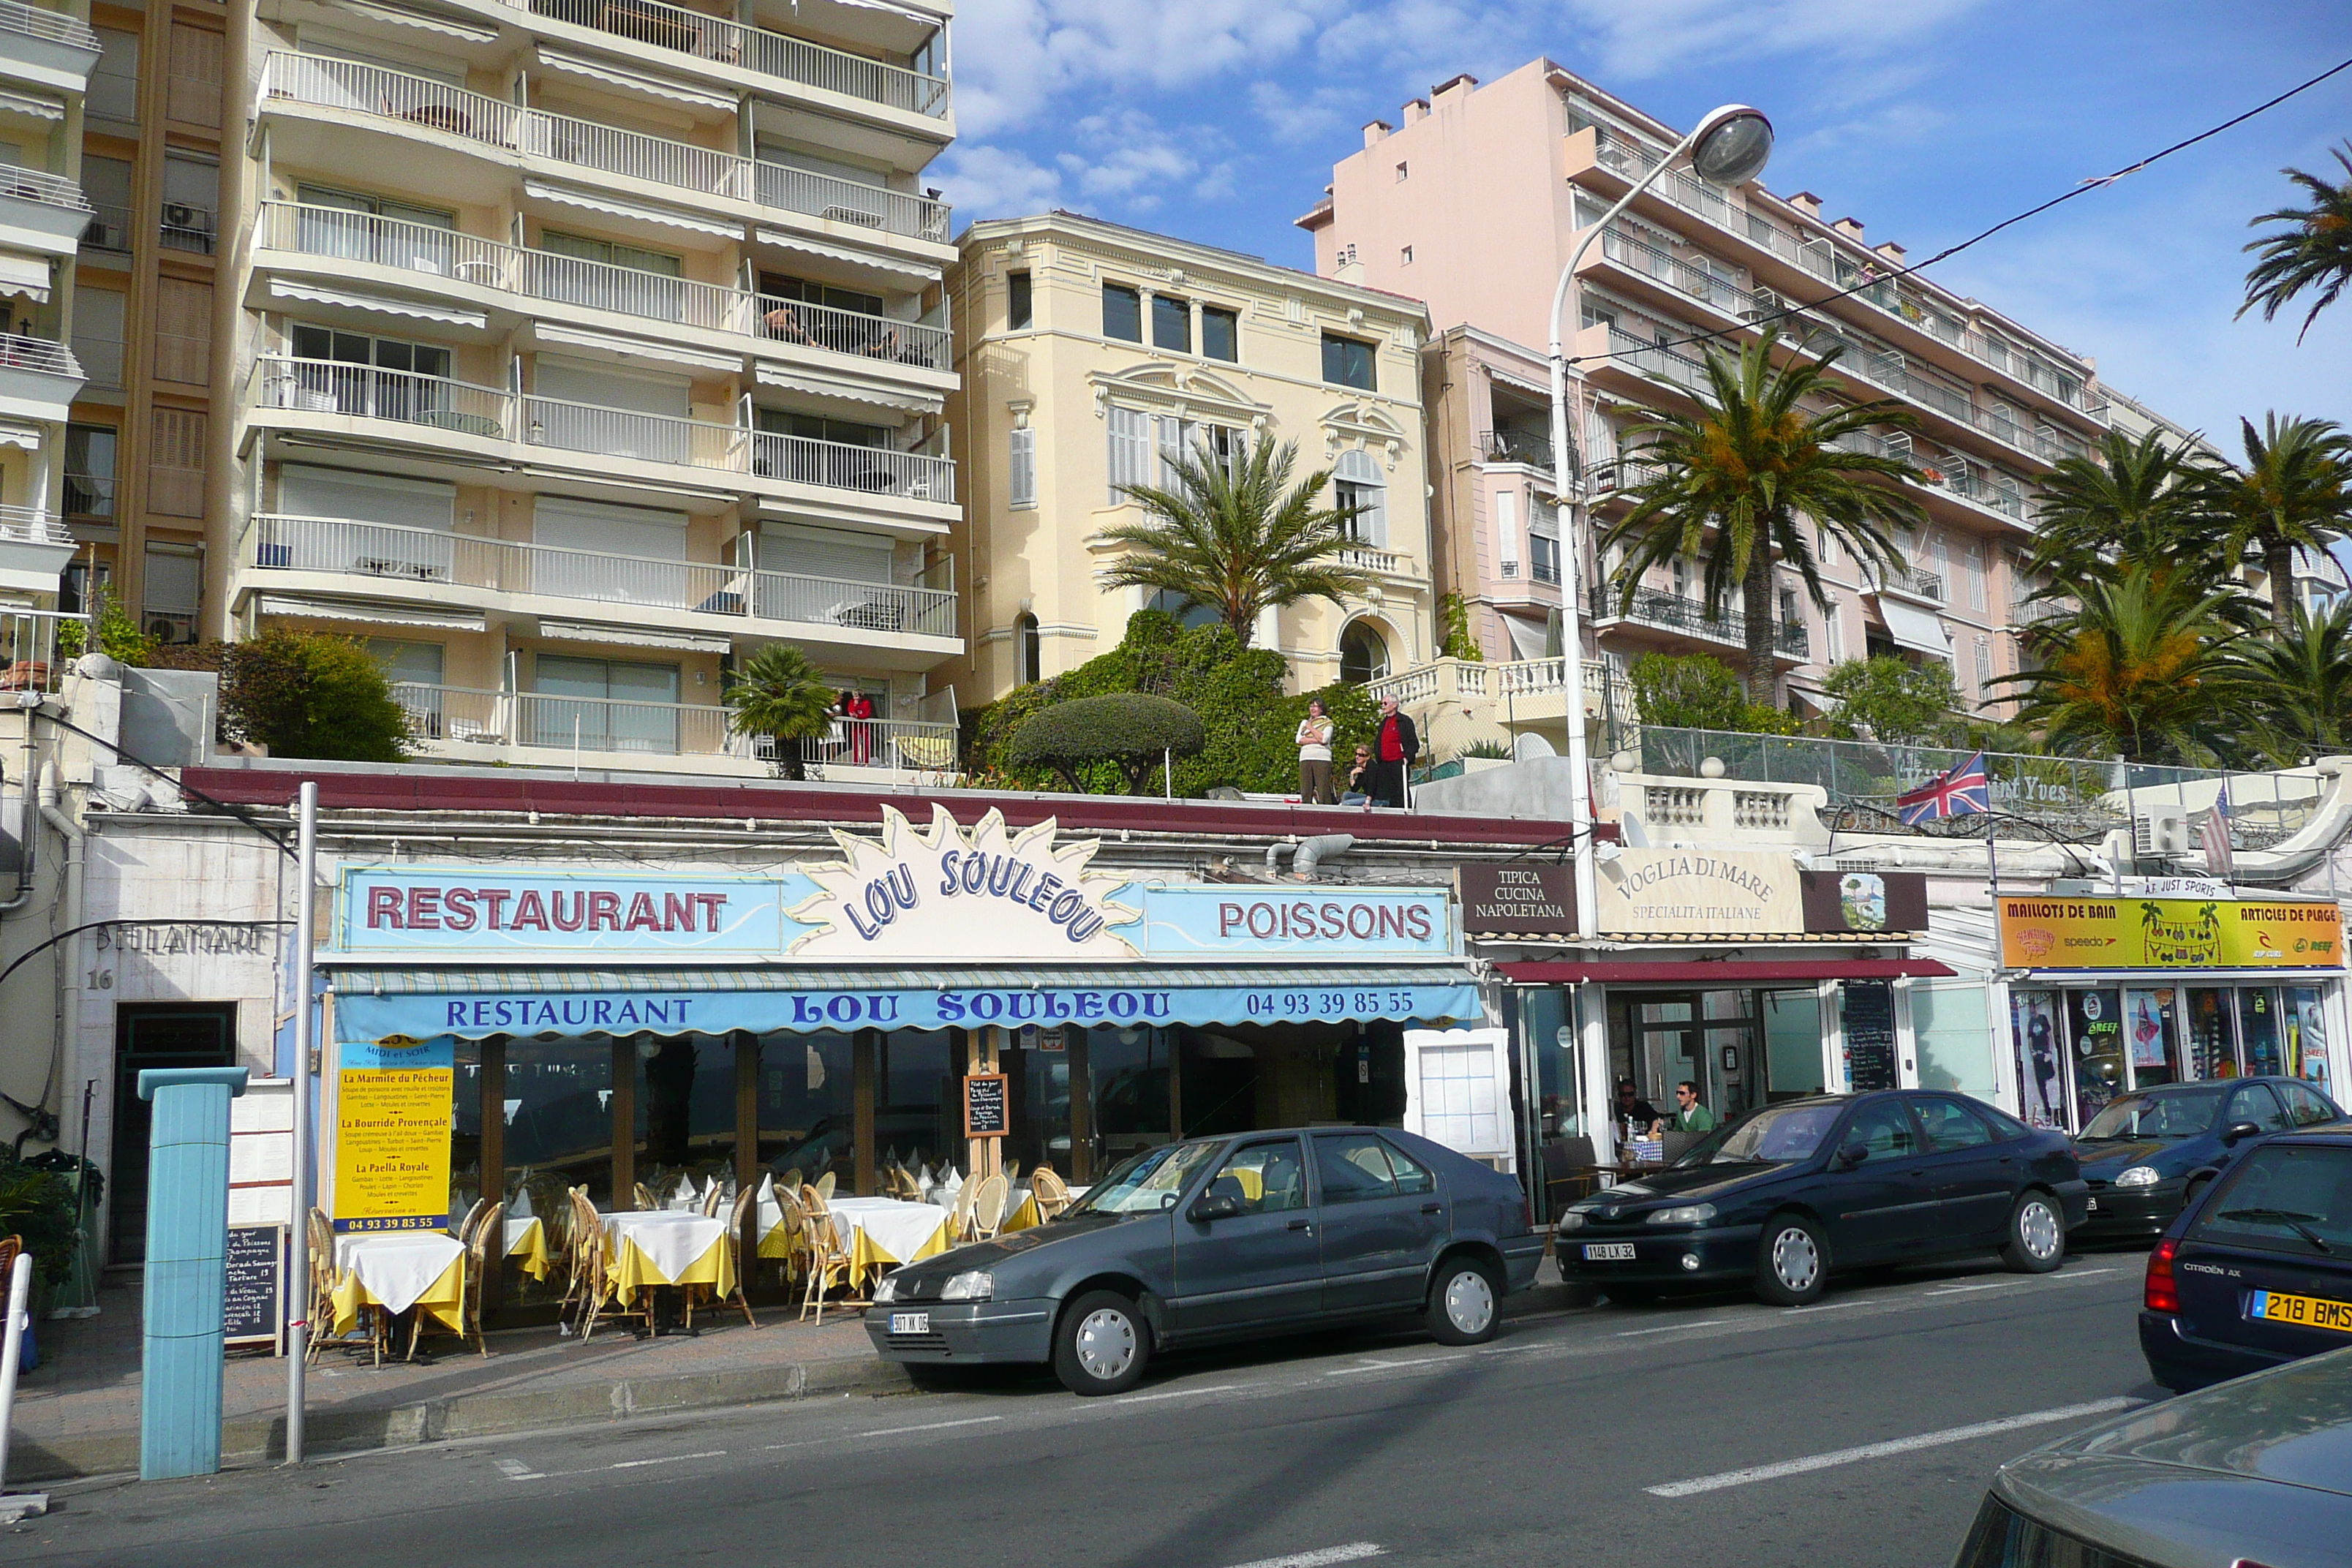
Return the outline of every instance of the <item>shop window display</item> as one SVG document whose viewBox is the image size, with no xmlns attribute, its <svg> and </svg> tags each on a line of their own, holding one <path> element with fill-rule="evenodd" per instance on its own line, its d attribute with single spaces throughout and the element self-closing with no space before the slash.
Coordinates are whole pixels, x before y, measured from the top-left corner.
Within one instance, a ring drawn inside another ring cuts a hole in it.
<svg viewBox="0 0 2352 1568">
<path fill-rule="evenodd" d="M 511 1039 L 506 1043 L 504 1165 L 512 1183 L 531 1179 L 534 1208 L 545 1214 L 547 1200 L 572 1187 L 585 1186 L 587 1196 L 601 1208 L 613 1207 L 613 1046 L 608 1038 L 593 1037 L 566 1040 Z"/>
<path fill-rule="evenodd" d="M 2205 1079 L 2237 1077 L 2238 1068 L 2232 1035 L 2231 992 L 2221 988 L 2191 988 L 2187 991 L 2186 1022 L 2191 1059 L 2197 1078 Z"/>
<path fill-rule="evenodd" d="M 2284 992 L 2290 1028 L 2294 1041 L 2295 1075 L 2312 1083 L 2322 1092 L 2335 1098 L 2336 1092 L 2321 1005 L 2321 992 L 2315 987 L 2293 987 Z"/>
<path fill-rule="evenodd" d="M 2036 1127 L 2064 1127 L 2068 1092 L 2063 1048 L 2060 1034 L 2056 994 L 2050 990 L 2012 990 L 2012 1037 L 2018 1058 L 2021 1110 L 2023 1120 Z"/>
<path fill-rule="evenodd" d="M 2171 988 L 2131 991 L 2125 992 L 2126 1025 L 2134 1087 L 2146 1088 L 2172 1083 L 2180 1079 L 2179 1032 L 2176 1008 L 2177 993 Z"/>
<path fill-rule="evenodd" d="M 2284 1063 L 2277 993 L 2269 987 L 2240 989 L 2238 996 L 2242 1054 L 2244 1071 L 2249 1076 L 2277 1076 L 2289 1071 Z"/>
<path fill-rule="evenodd" d="M 2101 989 L 2065 992 L 2069 1033 L 2072 1042 L 2077 1125 L 2084 1124 L 2126 1087 L 2126 1050 L 2119 992 Z"/>
<path fill-rule="evenodd" d="M 734 1180 L 736 1142 L 736 1068 L 734 1042 L 726 1037 L 697 1036 L 641 1037 L 635 1041 L 634 1100 L 635 1182 L 649 1191 L 656 1205 L 669 1205 L 684 1185 L 699 1194 L 713 1178 L 730 1186 Z"/>
</svg>

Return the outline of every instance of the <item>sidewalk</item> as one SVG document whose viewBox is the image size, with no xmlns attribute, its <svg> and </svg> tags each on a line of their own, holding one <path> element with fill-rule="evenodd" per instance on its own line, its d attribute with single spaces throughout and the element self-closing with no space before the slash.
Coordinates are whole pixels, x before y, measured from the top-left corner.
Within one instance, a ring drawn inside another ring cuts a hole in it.
<svg viewBox="0 0 2352 1568">
<path fill-rule="evenodd" d="M 836 1394 L 907 1392 L 913 1386 L 903 1368 L 875 1356 L 861 1318 L 829 1314 L 822 1326 L 794 1322 L 793 1307 L 754 1308 L 761 1326 L 754 1331 L 736 1313 L 713 1313 L 699 1338 L 676 1334 L 639 1342 L 625 1328 L 601 1330 L 588 1344 L 559 1336 L 554 1327 L 493 1331 L 487 1358 L 445 1336 L 425 1340 L 432 1364 L 388 1361 L 380 1368 L 341 1350 L 330 1348 L 309 1373 L 306 1449 L 314 1456 Z M 138 1470 L 142 1300 L 135 1285 L 102 1288 L 100 1317 L 40 1324 L 41 1366 L 19 1383 L 7 1481 L 16 1484 Z M 275 1462 L 283 1458 L 287 1363 L 274 1356 L 232 1353 L 225 1367 L 223 1460 L 229 1467 Z M 1515 1318 L 1578 1305 L 1547 1258 L 1536 1288 L 1508 1300 L 1505 1316 Z"/>
</svg>

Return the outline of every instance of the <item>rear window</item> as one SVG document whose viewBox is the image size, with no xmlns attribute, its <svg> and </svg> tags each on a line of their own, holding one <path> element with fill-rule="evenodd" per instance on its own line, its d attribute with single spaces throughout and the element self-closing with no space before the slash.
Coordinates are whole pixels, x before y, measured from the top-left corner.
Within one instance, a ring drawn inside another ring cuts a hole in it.
<svg viewBox="0 0 2352 1568">
<path fill-rule="evenodd" d="M 2352 1148 L 2288 1145 L 2270 1145 L 2252 1151 L 2202 1210 L 2185 1238 L 2309 1257 L 2323 1256 L 2352 1259 Z"/>
<path fill-rule="evenodd" d="M 2116 1099 L 2098 1113 L 2084 1130 L 2084 1139 L 2181 1140 L 2201 1135 L 2210 1127 L 2223 1087 L 2216 1086 L 2160 1094 L 2129 1094 Z"/>
<path fill-rule="evenodd" d="M 1953 1568 L 2148 1568 L 2142 1559 L 2111 1552 L 2090 1542 L 2050 1527 L 2013 1510 L 1993 1497 L 1987 1498 Z"/>
</svg>

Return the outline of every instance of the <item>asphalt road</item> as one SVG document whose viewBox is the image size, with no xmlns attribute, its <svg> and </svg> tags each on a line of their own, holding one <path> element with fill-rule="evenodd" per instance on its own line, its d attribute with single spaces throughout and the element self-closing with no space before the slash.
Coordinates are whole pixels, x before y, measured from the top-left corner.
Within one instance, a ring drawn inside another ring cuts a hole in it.
<svg viewBox="0 0 2352 1568">
<path fill-rule="evenodd" d="M 1452 1352 L 1406 1331 L 1328 1335 L 1163 1360 L 1139 1392 L 1117 1400 L 1075 1400 L 1046 1377 L 992 1374 L 946 1394 L 838 1398 L 597 1429 L 485 1439 L 183 1483 L 93 1482 L 61 1489 L 53 1514 L 6 1533 L 0 1555 L 14 1563 L 338 1568 L 598 1564 L 1086 1563 L 1088 1568 L 1301 1568 L 1376 1558 L 1401 1564 L 1662 1564 L 1918 1568 L 1948 1564 L 1996 1465 L 2127 1401 L 2155 1398 L 2134 1339 L 2142 1255 L 2114 1251 L 2078 1258 L 2050 1277 L 2011 1276 L 1991 1261 L 1862 1278 L 1811 1308 L 1783 1311 L 1726 1295 L 1633 1310 L 1612 1305 L 1514 1321 L 1492 1345 Z"/>
</svg>

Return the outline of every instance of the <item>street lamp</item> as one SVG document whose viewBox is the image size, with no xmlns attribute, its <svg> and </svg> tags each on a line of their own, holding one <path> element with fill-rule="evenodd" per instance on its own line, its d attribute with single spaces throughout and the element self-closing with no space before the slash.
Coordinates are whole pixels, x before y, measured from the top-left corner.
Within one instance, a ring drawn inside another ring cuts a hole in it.
<svg viewBox="0 0 2352 1568">
<path fill-rule="evenodd" d="M 1695 174 L 1711 184 L 1738 185 L 1758 177 L 1769 159 L 1774 129 L 1763 112 L 1745 105 L 1726 105 L 1711 110 L 1582 235 L 1559 275 L 1551 307 L 1549 346 L 1552 446 L 1555 497 L 1567 514 L 1562 553 L 1564 691 L 1567 711 L 1569 780 L 1577 929 L 1580 940 L 1589 943 L 1596 935 L 1597 885 L 1581 648 L 1581 559 L 1577 523 L 1580 495 L 1570 470 L 1569 385 L 1563 321 L 1580 260 L 1611 222 L 1686 152 Z M 1586 1103 L 1595 1120 L 1607 1103 L 1605 1019 L 1585 1016 L 1584 986 L 1576 987 L 1579 1037 L 1583 1046 Z"/>
</svg>

